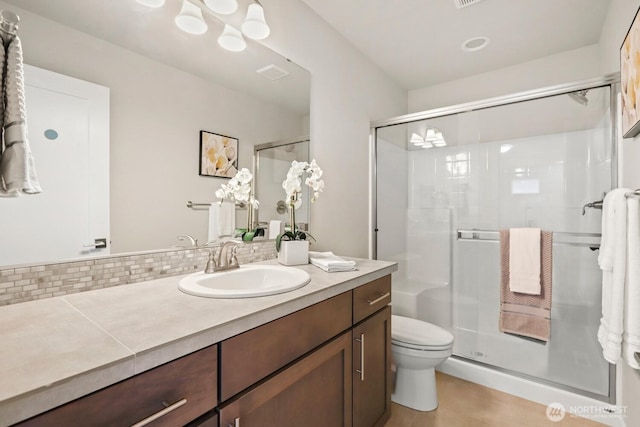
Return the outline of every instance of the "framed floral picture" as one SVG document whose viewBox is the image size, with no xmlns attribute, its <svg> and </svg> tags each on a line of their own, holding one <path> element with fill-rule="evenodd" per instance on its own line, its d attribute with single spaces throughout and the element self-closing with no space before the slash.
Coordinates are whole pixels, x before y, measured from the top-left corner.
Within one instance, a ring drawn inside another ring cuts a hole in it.
<svg viewBox="0 0 640 427">
<path fill-rule="evenodd" d="M 622 106 L 621 110 L 622 118 L 622 133 L 624 138 L 628 138 L 636 136 L 640 131 L 640 19 L 637 11 L 635 16 L 620 49 L 621 88 Z"/>
<path fill-rule="evenodd" d="M 227 178 L 231 178 L 235 176 L 237 172 L 238 163 L 238 150 L 239 140 L 235 138 L 201 130 L 200 133 L 200 147 L 199 154 L 200 158 L 199 169 L 199 175 L 203 176 Z"/>
</svg>

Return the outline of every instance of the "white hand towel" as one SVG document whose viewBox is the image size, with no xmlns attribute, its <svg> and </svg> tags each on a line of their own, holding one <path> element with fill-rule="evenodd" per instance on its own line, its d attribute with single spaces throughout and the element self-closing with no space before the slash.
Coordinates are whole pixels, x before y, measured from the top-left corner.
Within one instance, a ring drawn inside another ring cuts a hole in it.
<svg viewBox="0 0 640 427">
<path fill-rule="evenodd" d="M 636 355 L 640 350 L 640 200 L 636 197 L 629 197 L 627 200 L 627 222 L 628 226 L 627 233 L 628 238 L 627 245 L 628 254 L 627 263 L 627 278 L 625 286 L 624 327 L 622 346 L 622 352 L 624 359 L 632 368 L 640 369 L 640 364 Z"/>
<path fill-rule="evenodd" d="M 309 251 L 309 258 L 311 263 L 325 271 L 330 272 L 342 272 L 355 270 L 356 261 L 347 261 L 335 255 L 331 252 L 319 252 Z"/>
<path fill-rule="evenodd" d="M 208 235 L 207 242 L 219 240 L 219 215 L 220 207 L 218 201 L 210 204 L 209 210 L 208 221 Z"/>
<path fill-rule="evenodd" d="M 611 271 L 613 267 L 614 251 L 614 240 L 612 236 L 614 232 L 615 225 L 614 221 L 615 217 L 614 212 L 614 206 L 617 204 L 612 201 L 615 198 L 619 199 L 621 193 L 620 189 L 614 189 L 606 194 L 603 203 L 602 215 L 601 238 L 598 257 L 598 264 L 601 270 Z"/>
<path fill-rule="evenodd" d="M 509 251 L 509 268 L 510 266 L 509 288 L 511 292 L 515 292 L 534 295 L 540 295 L 541 291 L 540 273 L 541 269 L 540 261 L 541 257 L 540 246 L 541 233 L 539 228 L 511 228 L 509 235 L 510 242 Z"/>
<path fill-rule="evenodd" d="M 224 201 L 219 205 L 218 220 L 218 233 L 219 237 L 224 236 L 233 236 L 236 227 L 235 224 L 235 203 L 233 202 Z"/>
<path fill-rule="evenodd" d="M 272 220 L 269 222 L 268 229 L 268 239 L 276 239 L 278 235 L 282 234 L 282 221 L 278 220 Z"/>
<path fill-rule="evenodd" d="M 624 297 L 627 260 L 627 202 L 625 195 L 630 189 L 616 189 L 608 193 L 604 201 L 603 211 L 608 212 L 608 223 L 606 231 L 608 235 L 604 240 L 610 247 L 602 260 L 603 279 L 602 288 L 602 315 L 598 332 L 598 340 L 602 347 L 604 357 L 608 362 L 616 364 L 620 358 L 622 350 L 622 337 L 624 325 Z M 610 261 L 612 268 L 607 268 Z"/>
</svg>

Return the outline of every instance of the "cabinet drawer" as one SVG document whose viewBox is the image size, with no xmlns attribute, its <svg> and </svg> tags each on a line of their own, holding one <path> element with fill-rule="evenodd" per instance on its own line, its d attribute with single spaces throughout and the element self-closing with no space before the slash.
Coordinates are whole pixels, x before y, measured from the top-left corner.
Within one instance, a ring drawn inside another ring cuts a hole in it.
<svg viewBox="0 0 640 427">
<path fill-rule="evenodd" d="M 69 426 L 82 424 L 88 426 L 131 426 L 155 415 L 165 413 L 153 422 L 152 426 L 170 426 L 183 425 L 217 406 L 217 346 L 214 345 L 158 367 L 74 401 L 23 422 L 18 426 Z"/>
<path fill-rule="evenodd" d="M 355 324 L 379 310 L 383 308 L 391 302 L 391 276 L 387 275 L 357 288 L 353 290 L 353 324 Z"/>
<path fill-rule="evenodd" d="M 226 340 L 219 344 L 221 348 L 221 401 L 224 401 L 279 369 L 318 346 L 351 327 L 352 303 L 351 291 L 339 295 Z"/>
</svg>

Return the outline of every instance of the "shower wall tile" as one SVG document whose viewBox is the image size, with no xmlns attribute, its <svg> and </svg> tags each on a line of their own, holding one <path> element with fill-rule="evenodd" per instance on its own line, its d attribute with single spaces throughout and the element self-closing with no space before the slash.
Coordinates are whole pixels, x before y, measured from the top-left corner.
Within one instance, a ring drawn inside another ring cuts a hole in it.
<svg viewBox="0 0 640 427">
<path fill-rule="evenodd" d="M 13 267 L 0 269 L 0 306 L 48 298 L 115 286 L 120 286 L 165 277 L 187 274 L 204 269 L 208 258 L 206 251 L 197 251 L 193 249 L 175 249 L 175 250 L 129 255 L 114 255 L 102 258 L 24 267 Z M 237 250 L 237 257 L 240 264 L 269 260 L 277 257 L 274 241 L 242 243 Z"/>
</svg>

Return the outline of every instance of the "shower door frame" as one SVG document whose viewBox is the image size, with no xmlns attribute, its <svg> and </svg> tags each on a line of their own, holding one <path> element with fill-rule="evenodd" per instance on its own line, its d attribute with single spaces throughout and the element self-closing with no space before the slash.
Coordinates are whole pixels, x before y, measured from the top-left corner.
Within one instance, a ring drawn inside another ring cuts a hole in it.
<svg viewBox="0 0 640 427">
<path fill-rule="evenodd" d="M 501 96 L 418 112 L 370 122 L 370 191 L 369 222 L 370 226 L 369 247 L 369 258 L 377 259 L 378 230 L 377 215 L 377 129 L 456 114 L 475 111 L 555 96 L 582 90 L 586 90 L 608 86 L 610 90 L 611 154 L 611 183 L 612 189 L 618 187 L 618 152 L 617 147 L 619 135 L 619 115 L 620 107 L 618 97 L 620 90 L 620 73 L 611 73 L 599 77 L 557 85 Z M 528 376 L 491 365 L 491 369 L 534 380 L 543 384 L 549 384 L 556 388 L 576 393 L 585 396 L 602 400 L 602 396 Z M 608 403 L 616 403 L 616 366 L 609 363 L 609 388 Z M 470 360 L 464 359 L 470 363 L 478 363 Z"/>
</svg>

